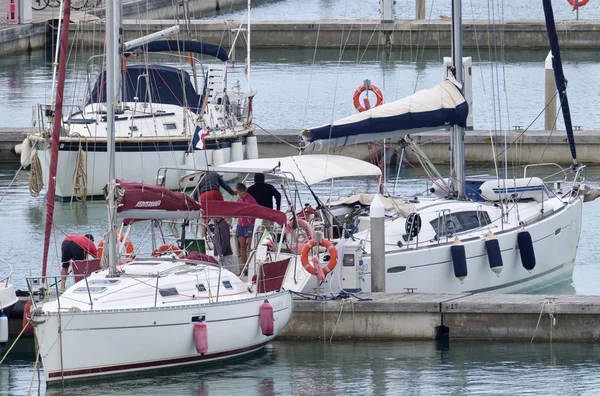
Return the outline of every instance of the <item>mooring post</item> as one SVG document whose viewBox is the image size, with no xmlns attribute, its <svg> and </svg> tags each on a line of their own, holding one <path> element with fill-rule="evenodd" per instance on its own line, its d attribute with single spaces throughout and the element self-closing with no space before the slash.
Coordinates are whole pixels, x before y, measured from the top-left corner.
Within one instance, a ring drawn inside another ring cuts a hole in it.
<svg viewBox="0 0 600 396">
<path fill-rule="evenodd" d="M 371 235 L 370 239 L 371 257 L 371 292 L 384 292 L 386 288 L 385 281 L 386 272 L 385 263 L 385 232 L 384 228 L 385 210 L 384 205 L 378 193 L 374 197 L 370 207 L 370 225 Z"/>
<path fill-rule="evenodd" d="M 557 108 L 557 102 L 556 87 L 552 63 L 552 56 L 550 51 L 545 61 L 545 109 L 544 128 L 546 131 L 550 131 L 554 130 L 556 126 Z"/>
<path fill-rule="evenodd" d="M 415 19 L 419 20 L 421 19 L 425 19 L 426 1 L 424 0 L 414 0 L 416 1 L 415 8 Z"/>
</svg>

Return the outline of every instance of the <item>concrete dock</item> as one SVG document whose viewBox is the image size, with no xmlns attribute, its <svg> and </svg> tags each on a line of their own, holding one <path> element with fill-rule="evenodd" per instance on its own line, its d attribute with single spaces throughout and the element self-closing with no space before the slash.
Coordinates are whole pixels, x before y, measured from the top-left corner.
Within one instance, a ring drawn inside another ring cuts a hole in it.
<svg viewBox="0 0 600 396">
<path fill-rule="evenodd" d="M 386 339 L 401 340 L 433 340 L 437 339 L 468 340 L 591 342 L 600 342 L 600 296 L 555 296 L 533 295 L 383 293 L 362 293 L 355 295 L 362 300 L 351 297 L 347 299 L 322 301 L 295 299 L 294 314 L 279 339 L 323 339 L 328 340 L 361 339 L 382 340 Z"/>
<path fill-rule="evenodd" d="M 509 160 L 522 164 L 544 162 L 551 162 L 561 164 L 568 164 L 572 162 L 564 131 L 533 131 L 509 130 L 507 141 L 513 144 L 509 150 Z M 265 130 L 257 129 L 256 133 L 259 145 L 259 156 L 264 157 L 278 157 L 298 154 L 297 146 L 300 129 L 291 129 Z M 450 131 L 437 131 L 411 135 L 416 141 L 434 164 L 445 164 L 449 162 Z M 465 138 L 467 164 L 487 164 L 492 162 L 490 144 L 492 140 L 488 131 L 467 131 Z M 590 165 L 600 164 L 600 131 L 575 131 L 575 137 L 579 162 Z M 32 128 L 0 128 L 0 163 L 17 163 L 20 157 L 11 151 L 17 144 L 21 143 L 27 134 L 32 132 Z M 370 160 L 381 155 L 381 142 L 374 142 L 339 148 L 331 152 L 337 154 L 365 160 Z M 398 142 L 399 138 L 387 143 L 397 151 L 388 149 L 387 160 L 392 165 L 396 165 L 400 151 Z M 417 159 L 410 150 L 406 150 L 405 159 L 411 162 Z M 503 139 L 496 138 L 498 145 Z M 497 153 L 502 152 L 497 145 Z"/>
</svg>

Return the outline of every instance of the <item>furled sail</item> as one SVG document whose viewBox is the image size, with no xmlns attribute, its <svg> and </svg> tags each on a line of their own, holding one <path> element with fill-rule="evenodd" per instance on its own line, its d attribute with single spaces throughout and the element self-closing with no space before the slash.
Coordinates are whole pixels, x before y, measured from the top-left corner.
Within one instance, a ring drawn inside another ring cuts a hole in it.
<svg viewBox="0 0 600 396">
<path fill-rule="evenodd" d="M 305 152 L 329 148 L 342 147 L 347 145 L 368 142 L 375 140 L 404 136 L 412 133 L 425 132 L 456 125 L 465 127 L 468 114 L 468 105 L 455 81 L 448 79 L 432 88 L 419 91 L 410 96 L 403 99 L 381 105 L 361 113 L 346 117 L 329 124 L 314 128 L 303 130 L 301 137 L 305 144 L 304 148 Z"/>
</svg>

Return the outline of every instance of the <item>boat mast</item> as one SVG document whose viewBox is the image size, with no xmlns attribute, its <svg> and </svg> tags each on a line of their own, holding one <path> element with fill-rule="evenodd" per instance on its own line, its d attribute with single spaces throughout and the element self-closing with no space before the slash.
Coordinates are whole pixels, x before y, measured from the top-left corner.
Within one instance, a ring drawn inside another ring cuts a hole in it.
<svg viewBox="0 0 600 396">
<path fill-rule="evenodd" d="M 60 133 L 62 125 L 62 116 L 66 67 L 68 55 L 68 44 L 70 17 L 70 8 L 71 0 L 65 0 L 63 4 L 63 21 L 59 51 L 58 83 L 56 89 L 55 110 L 51 143 L 51 152 L 48 187 L 46 201 L 46 218 L 44 240 L 42 271 L 42 282 L 45 282 L 45 278 L 47 270 L 47 264 L 50 242 L 50 236 L 52 228 L 55 199 L 55 194 L 56 178 L 60 139 Z"/>
<path fill-rule="evenodd" d="M 452 135 L 452 158 L 451 181 L 451 187 L 456 198 L 465 198 L 465 166 L 464 143 L 464 128 L 454 124 Z M 452 0 L 452 69 L 455 79 L 459 82 L 461 91 L 464 94 L 463 68 L 462 61 L 462 29 L 461 0 Z"/>
<path fill-rule="evenodd" d="M 577 169 L 579 164 L 577 158 L 569 104 L 566 92 L 567 86 L 567 81 L 564 75 L 563 70 L 559 44 L 551 1 L 549 0 L 542 0 L 546 23 L 547 32 L 552 55 L 552 66 L 554 73 L 557 90 L 561 105 L 561 109 L 573 162 L 573 167 Z"/>
<path fill-rule="evenodd" d="M 250 69 L 251 41 L 251 33 L 250 35 L 251 29 L 251 0 L 248 0 L 247 5 L 247 13 L 248 17 L 247 28 L 247 57 L 246 70 L 248 86 L 248 91 L 250 92 L 251 90 L 250 73 Z"/>
<path fill-rule="evenodd" d="M 108 183 L 107 188 L 108 224 L 108 240 L 104 242 L 108 252 L 109 277 L 114 277 L 118 276 L 116 269 L 116 213 L 115 190 L 116 185 L 115 168 L 115 124 L 114 120 L 115 114 L 115 104 L 117 101 L 117 57 L 119 61 L 117 43 L 118 36 L 116 30 L 119 26 L 116 22 L 117 15 L 116 10 L 118 0 L 107 0 L 106 3 L 106 74 L 107 82 L 106 86 L 107 92 L 106 98 L 107 130 Z"/>
</svg>

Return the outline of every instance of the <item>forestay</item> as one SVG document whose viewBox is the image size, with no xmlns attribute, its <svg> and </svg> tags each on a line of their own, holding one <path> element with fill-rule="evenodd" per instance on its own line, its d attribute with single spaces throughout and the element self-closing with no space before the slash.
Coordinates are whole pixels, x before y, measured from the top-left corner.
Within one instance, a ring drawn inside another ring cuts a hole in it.
<svg viewBox="0 0 600 396">
<path fill-rule="evenodd" d="M 459 89 L 455 81 L 448 79 L 433 88 L 419 91 L 410 96 L 403 99 L 381 105 L 361 113 L 346 117 L 329 124 L 303 131 L 301 137 L 306 143 L 305 152 L 368 142 L 388 138 L 404 136 L 412 133 L 425 132 L 456 125 L 465 127 L 468 114 L 468 104 Z"/>
<path fill-rule="evenodd" d="M 278 177 L 287 178 L 294 178 L 296 181 L 309 186 L 326 180 L 349 177 L 381 176 L 381 168 L 369 163 L 361 160 L 343 156 L 331 155 L 320 155 L 316 154 L 275 158 L 265 158 L 232 162 L 220 166 L 212 169 L 221 172 L 256 173 L 267 173 Z"/>
</svg>

